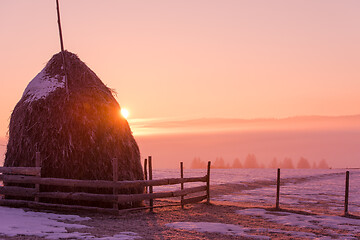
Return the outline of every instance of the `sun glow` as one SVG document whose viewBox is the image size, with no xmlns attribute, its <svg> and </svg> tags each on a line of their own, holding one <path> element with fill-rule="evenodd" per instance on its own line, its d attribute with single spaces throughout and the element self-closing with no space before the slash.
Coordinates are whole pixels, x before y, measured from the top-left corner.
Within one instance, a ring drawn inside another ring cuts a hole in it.
<svg viewBox="0 0 360 240">
<path fill-rule="evenodd" d="M 121 111 L 121 115 L 126 119 L 127 119 L 129 115 L 129 111 L 125 108 L 122 108 Z"/>
</svg>

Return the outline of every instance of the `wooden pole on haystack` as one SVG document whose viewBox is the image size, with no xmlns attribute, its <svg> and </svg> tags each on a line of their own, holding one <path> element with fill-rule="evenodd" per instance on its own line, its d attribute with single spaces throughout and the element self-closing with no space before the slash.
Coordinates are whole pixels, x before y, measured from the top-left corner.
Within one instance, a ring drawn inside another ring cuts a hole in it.
<svg viewBox="0 0 360 240">
<path fill-rule="evenodd" d="M 59 3 L 58 0 L 56 0 L 57 16 L 58 21 L 59 35 L 60 39 L 61 51 L 63 63 L 63 68 L 65 75 L 65 85 L 67 96 L 67 97 L 69 96 L 68 83 L 66 68 L 65 59 L 64 51 L 64 47 L 62 33 L 60 17 Z"/>
</svg>

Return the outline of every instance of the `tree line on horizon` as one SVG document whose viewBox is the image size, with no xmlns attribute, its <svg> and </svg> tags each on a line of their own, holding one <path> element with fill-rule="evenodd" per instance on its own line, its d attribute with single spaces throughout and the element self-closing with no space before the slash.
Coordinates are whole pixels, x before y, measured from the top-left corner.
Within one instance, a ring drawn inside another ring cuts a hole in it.
<svg viewBox="0 0 360 240">
<path fill-rule="evenodd" d="M 326 160 L 322 159 L 319 163 L 314 162 L 310 163 L 309 160 L 301 156 L 298 161 L 294 162 L 291 158 L 287 157 L 282 160 L 278 160 L 277 158 L 273 158 L 267 166 L 263 163 L 259 163 L 255 155 L 253 154 L 248 154 L 244 161 L 242 161 L 238 158 L 235 158 L 231 164 L 227 162 L 221 157 L 216 158 L 215 162 L 212 162 L 212 168 L 219 169 L 242 168 L 271 168 L 294 169 L 328 169 L 330 168 Z M 202 160 L 198 157 L 197 157 L 192 160 L 191 165 L 191 169 L 201 169 L 206 168 L 206 161 Z"/>
</svg>

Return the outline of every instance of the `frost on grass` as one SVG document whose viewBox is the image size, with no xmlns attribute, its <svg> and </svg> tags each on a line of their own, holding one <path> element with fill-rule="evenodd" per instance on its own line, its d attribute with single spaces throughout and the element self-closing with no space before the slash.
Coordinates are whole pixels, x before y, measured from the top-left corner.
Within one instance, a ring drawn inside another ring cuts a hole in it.
<svg viewBox="0 0 360 240">
<path fill-rule="evenodd" d="M 106 240 L 128 240 L 137 239 L 141 239 L 143 238 L 137 235 L 139 234 L 132 232 L 122 232 L 120 233 L 115 235 L 111 237 L 107 237 L 97 238 L 94 237 L 93 239 Z M 90 238 L 85 238 L 88 239 Z M 91 237 L 90 239 L 92 239 Z"/>
<path fill-rule="evenodd" d="M 174 223 L 169 223 L 165 225 L 168 227 L 175 228 L 179 229 L 202 232 L 215 233 L 225 234 L 228 235 L 244 237 L 255 239 L 271 239 L 269 238 L 271 237 L 248 234 L 247 232 L 253 231 L 255 229 L 252 229 L 240 226 L 241 225 L 228 224 L 209 222 L 172 222 Z"/>
<path fill-rule="evenodd" d="M 312 170 L 284 170 L 285 176 L 281 178 L 282 184 L 280 191 L 280 205 L 287 205 L 301 209 L 306 209 L 310 211 L 318 212 L 317 204 L 325 205 L 327 210 L 338 214 L 343 211 L 344 185 L 345 173 L 340 170 Z M 231 192 L 225 195 L 220 195 L 212 197 L 213 200 L 218 201 L 243 202 L 262 204 L 275 204 L 276 192 L 275 177 L 272 185 L 261 185 L 263 184 L 253 185 L 257 188 L 251 189 L 242 189 L 236 192 Z M 351 170 L 350 187 L 349 212 L 355 215 L 360 215 L 360 185 L 355 183 L 360 181 L 360 172 L 357 170 Z M 253 175 L 257 177 L 259 183 L 269 178 L 265 169 L 258 169 L 256 170 L 248 170 Z M 236 178 L 230 179 L 231 174 L 226 181 L 230 182 L 239 179 L 246 181 L 242 175 Z M 309 205 L 313 207 L 308 209 Z"/>
<path fill-rule="evenodd" d="M 238 214 L 255 216 L 260 217 L 268 221 L 274 222 L 288 226 L 298 227 L 302 228 L 319 229 L 325 232 L 326 235 L 331 235 L 335 237 L 344 237 L 344 234 L 340 235 L 330 229 L 340 230 L 344 230 L 350 232 L 349 234 L 345 234 L 347 239 L 357 239 L 356 235 L 360 233 L 360 220 L 356 219 L 351 219 L 343 217 L 338 216 L 318 215 L 305 215 L 293 213 L 285 212 L 277 212 L 269 211 L 262 209 L 255 208 L 251 209 L 237 210 Z"/>
<path fill-rule="evenodd" d="M 312 239 L 316 237 L 316 235 L 312 233 L 305 232 L 287 231 L 279 229 L 259 228 L 250 228 L 239 225 L 228 224 L 207 222 L 175 222 L 173 223 L 166 224 L 166 226 L 179 229 L 196 231 L 200 232 L 217 233 L 235 236 L 248 238 L 255 239 L 271 239 L 271 237 L 265 235 L 273 233 L 278 234 L 282 234 L 294 237 L 303 238 L 310 238 Z M 255 232 L 259 235 L 254 235 Z"/>
<path fill-rule="evenodd" d="M 122 232 L 113 236 L 105 237 L 97 237 L 93 236 L 89 233 L 72 232 L 68 232 L 66 228 L 79 229 L 89 228 L 88 226 L 75 223 L 65 223 L 61 221 L 77 222 L 91 220 L 87 217 L 81 217 L 74 215 L 65 215 L 30 211 L 26 212 L 21 209 L 2 207 L 0 207 L 0 235 L 3 235 L 11 237 L 18 235 L 35 236 L 43 237 L 47 239 L 62 239 L 66 238 L 77 239 L 88 239 L 117 240 L 129 240 L 142 238 L 135 233 L 131 232 Z"/>
<path fill-rule="evenodd" d="M 269 211 L 262 209 L 255 208 L 251 209 L 237 210 L 238 214 L 260 217 L 270 222 L 281 224 L 285 226 L 297 227 L 301 229 L 300 231 L 291 231 L 282 229 L 257 227 L 253 228 L 246 227 L 239 225 L 208 222 L 175 222 L 166 224 L 167 227 L 192 231 L 224 234 L 229 235 L 254 239 L 270 239 L 269 235 L 277 234 L 299 238 L 314 239 L 358 239 L 360 232 L 360 220 L 356 219 L 350 219 L 338 216 L 304 215 L 286 212 L 279 212 Z M 321 233 L 312 233 L 311 229 L 320 230 Z M 340 235 L 337 230 L 342 231 Z M 343 231 L 347 231 L 349 233 L 344 233 Z"/>
<path fill-rule="evenodd" d="M 29 83 L 24 92 L 22 97 L 25 98 L 25 102 L 31 102 L 36 101 L 40 99 L 45 98 L 52 92 L 56 90 L 58 88 L 64 88 L 65 86 L 65 77 L 63 76 L 57 75 L 53 76 L 53 77 L 46 73 L 45 67 L 40 73 L 36 75 L 34 79 Z"/>
</svg>

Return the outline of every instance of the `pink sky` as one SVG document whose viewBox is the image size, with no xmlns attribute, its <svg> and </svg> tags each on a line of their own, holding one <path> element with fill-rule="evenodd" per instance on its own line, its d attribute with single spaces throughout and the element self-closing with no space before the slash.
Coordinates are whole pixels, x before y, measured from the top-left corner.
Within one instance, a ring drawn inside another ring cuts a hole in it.
<svg viewBox="0 0 360 240">
<path fill-rule="evenodd" d="M 358 68 L 360 60 L 360 24 L 360 1 L 334 1 L 330 0 L 308 1 L 241 1 L 237 0 L 211 1 L 206 0 L 186 1 L 140 1 L 60 0 L 65 48 L 77 54 L 108 86 L 117 90 L 120 105 L 128 109 L 132 119 L 163 119 L 232 118 L 277 118 L 308 115 L 351 115 L 359 113 L 360 99 L 360 72 Z M 1 74 L 0 103 L 0 136 L 5 136 L 11 112 L 29 82 L 60 49 L 57 30 L 55 1 L 43 0 L 32 1 L 31 0 L 0 1 L 0 44 L 1 48 L 0 67 Z"/>
</svg>

